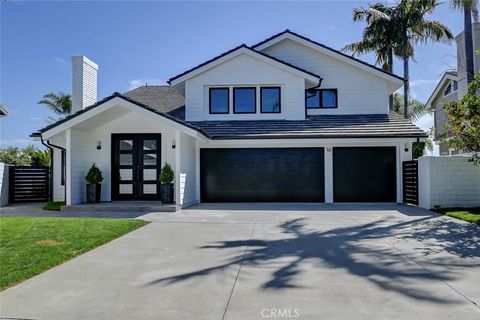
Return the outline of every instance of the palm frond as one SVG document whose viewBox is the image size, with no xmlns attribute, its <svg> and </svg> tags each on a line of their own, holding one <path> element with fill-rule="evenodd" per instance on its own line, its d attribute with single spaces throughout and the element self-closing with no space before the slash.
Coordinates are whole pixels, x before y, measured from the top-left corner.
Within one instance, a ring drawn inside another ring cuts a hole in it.
<svg viewBox="0 0 480 320">
<path fill-rule="evenodd" d="M 416 41 L 424 43 L 430 41 L 441 42 L 446 43 L 453 39 L 454 37 L 451 31 L 445 25 L 438 21 L 426 20 L 426 19 L 411 29 L 415 32 Z"/>
<path fill-rule="evenodd" d="M 457 10 L 462 11 L 466 9 L 469 10 L 473 10 L 478 7 L 479 1 L 480 0 L 450 0 L 450 4 L 451 8 Z"/>
</svg>

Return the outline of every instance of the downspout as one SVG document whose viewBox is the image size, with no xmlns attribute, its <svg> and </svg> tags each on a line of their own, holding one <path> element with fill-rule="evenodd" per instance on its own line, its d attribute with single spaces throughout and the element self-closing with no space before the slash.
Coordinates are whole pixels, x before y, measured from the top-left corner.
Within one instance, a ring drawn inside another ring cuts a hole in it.
<svg viewBox="0 0 480 320">
<path fill-rule="evenodd" d="M 51 191 L 52 189 L 51 196 L 53 200 L 53 157 L 54 151 L 53 153 L 53 148 L 56 148 L 65 151 L 65 160 L 67 155 L 66 153 L 66 149 L 60 146 L 53 144 L 48 140 L 47 140 L 45 145 L 44 141 L 40 135 L 40 137 L 43 145 L 44 145 L 49 148 L 52 152 L 51 163 Z M 64 198 L 66 202 L 66 200 L 67 182 L 65 178 L 64 185 Z M 64 170 L 63 166 L 60 170 Z"/>
<path fill-rule="evenodd" d="M 44 142 L 44 141 L 41 135 L 40 137 L 41 141 L 42 145 L 43 145 L 50 150 L 51 155 L 50 164 L 50 172 L 49 181 L 50 179 L 49 188 L 49 201 L 53 201 L 53 173 L 54 155 L 53 148 Z"/>
<path fill-rule="evenodd" d="M 317 86 L 315 86 L 306 90 L 307 91 L 311 90 L 315 90 L 319 88 L 321 86 L 323 79 L 324 78 L 320 78 Z M 307 110 L 306 101 L 307 97 L 305 97 L 305 119 L 307 119 L 308 113 L 307 115 Z"/>
</svg>

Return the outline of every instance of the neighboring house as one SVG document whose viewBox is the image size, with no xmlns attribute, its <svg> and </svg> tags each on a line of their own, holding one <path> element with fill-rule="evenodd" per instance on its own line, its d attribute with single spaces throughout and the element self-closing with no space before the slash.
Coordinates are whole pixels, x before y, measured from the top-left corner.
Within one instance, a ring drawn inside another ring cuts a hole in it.
<svg viewBox="0 0 480 320">
<path fill-rule="evenodd" d="M 4 105 L 0 104 L 0 117 L 4 117 L 9 115 L 9 111 L 8 110 Z"/>
<path fill-rule="evenodd" d="M 84 57 L 74 58 L 73 115 L 32 134 L 54 147 L 54 198 L 59 201 L 66 195 L 67 205 L 85 202 L 85 174 L 94 161 L 104 173 L 102 200 L 157 200 L 159 189 L 158 176 L 162 164 L 169 162 L 175 170 L 175 202 L 184 206 L 200 202 L 402 202 L 402 161 L 412 159 L 412 143 L 426 138 L 427 134 L 394 112 L 388 112 L 388 97 L 403 85 L 402 78 L 287 30 L 252 46 L 241 45 L 170 79 L 170 86 L 143 86 L 123 94 L 116 93 L 89 106 L 89 97 L 96 96 L 96 65 Z M 66 157 L 60 157 L 63 149 Z"/>
<path fill-rule="evenodd" d="M 459 99 L 467 93 L 467 76 L 465 60 L 464 37 L 463 32 L 455 37 L 457 48 L 457 70 L 453 70 L 445 72 L 426 103 L 426 107 L 434 110 L 434 140 L 440 147 L 440 155 L 450 155 L 462 153 L 461 151 L 449 148 L 447 143 L 441 142 L 442 138 L 445 138 L 445 126 L 447 122 L 447 115 L 444 109 L 445 104 Z M 473 25 L 473 35 L 474 52 L 480 49 L 480 23 L 476 22 Z M 480 57 L 475 54 L 474 65 L 476 71 L 480 66 Z"/>
</svg>

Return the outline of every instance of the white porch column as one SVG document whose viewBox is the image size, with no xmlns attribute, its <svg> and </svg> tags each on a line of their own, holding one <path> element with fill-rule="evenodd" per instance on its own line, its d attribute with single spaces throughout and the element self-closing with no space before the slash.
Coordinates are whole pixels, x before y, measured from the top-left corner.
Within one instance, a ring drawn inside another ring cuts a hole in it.
<svg viewBox="0 0 480 320">
<path fill-rule="evenodd" d="M 325 186 L 324 184 L 325 194 L 325 203 L 333 203 L 333 148 L 330 144 L 329 146 L 325 146 L 324 153 L 324 180 Z"/>
<path fill-rule="evenodd" d="M 180 131 L 176 130 L 175 133 L 175 166 L 174 170 L 175 174 L 175 182 L 174 186 L 175 196 L 175 203 L 178 205 L 182 205 L 180 188 L 181 182 L 180 183 L 181 163 L 180 155 L 181 153 L 181 135 Z"/>
<path fill-rule="evenodd" d="M 72 152 L 71 129 L 67 129 L 66 132 L 66 168 L 65 173 L 66 175 L 65 180 L 66 186 L 65 191 L 66 205 L 71 205 L 72 203 L 72 193 L 71 195 L 72 187 L 72 176 L 71 171 L 72 165 L 71 167 L 72 153 Z"/>
<path fill-rule="evenodd" d="M 195 160 L 196 164 L 195 173 L 195 187 L 196 201 L 200 202 L 201 195 L 200 190 L 200 146 L 198 140 L 196 140 L 195 145 Z"/>
</svg>

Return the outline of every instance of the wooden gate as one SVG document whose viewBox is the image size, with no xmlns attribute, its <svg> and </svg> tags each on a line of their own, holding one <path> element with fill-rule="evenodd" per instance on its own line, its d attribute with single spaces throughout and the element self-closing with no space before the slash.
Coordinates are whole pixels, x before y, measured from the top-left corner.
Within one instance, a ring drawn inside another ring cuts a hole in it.
<svg viewBox="0 0 480 320">
<path fill-rule="evenodd" d="M 402 163 L 403 179 L 403 202 L 413 204 L 418 205 L 418 160 L 413 160 L 411 161 L 405 161 Z"/>
<path fill-rule="evenodd" d="M 49 192 L 50 188 L 49 183 L 49 167 L 45 166 L 11 166 L 9 169 L 9 203 L 43 201 L 49 201 Z"/>
</svg>

